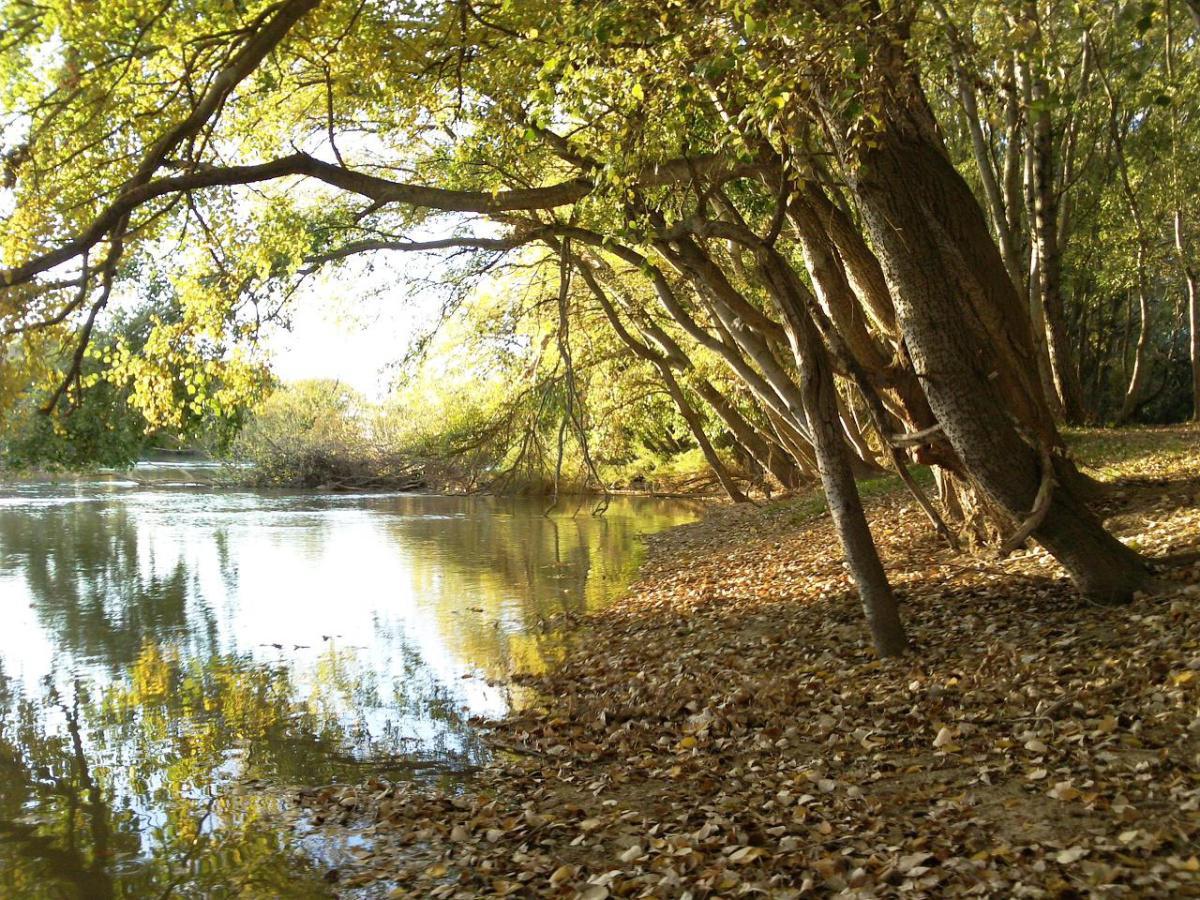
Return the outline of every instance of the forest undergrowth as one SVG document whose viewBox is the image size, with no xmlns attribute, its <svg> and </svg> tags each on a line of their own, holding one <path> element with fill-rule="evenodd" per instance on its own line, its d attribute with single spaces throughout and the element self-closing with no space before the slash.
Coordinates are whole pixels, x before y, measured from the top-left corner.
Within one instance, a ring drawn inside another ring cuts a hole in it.
<svg viewBox="0 0 1200 900">
<path fill-rule="evenodd" d="M 876 660 L 828 516 L 801 500 L 719 507 L 702 522 L 653 537 L 642 576 L 622 600 L 585 621 L 557 623 L 577 633 L 561 664 L 541 677 L 515 676 L 541 699 L 502 721 L 486 723 L 495 761 L 460 789 L 380 781 L 303 791 L 299 800 L 324 827 L 353 829 L 369 839 L 359 861 L 329 874 L 340 886 L 396 896 L 726 897 L 741 896 L 1200 896 L 1200 563 L 1171 569 L 1163 589 L 1118 609 L 1086 605 L 1048 555 L 1034 548 L 1001 561 L 944 550 L 906 494 L 892 490 L 868 500 L 871 523 L 907 620 L 913 651 L 899 659 Z M 1098 509 L 1121 539 L 1153 557 L 1200 550 L 1200 431 L 1192 427 L 1075 435 L 1079 459 L 1112 487 Z"/>
</svg>

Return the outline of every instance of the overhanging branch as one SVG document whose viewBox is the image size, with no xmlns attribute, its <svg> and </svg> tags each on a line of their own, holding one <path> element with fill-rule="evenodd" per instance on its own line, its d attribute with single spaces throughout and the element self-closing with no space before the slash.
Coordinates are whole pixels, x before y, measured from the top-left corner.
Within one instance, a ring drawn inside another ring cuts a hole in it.
<svg viewBox="0 0 1200 900">
<path fill-rule="evenodd" d="M 208 166 L 183 174 L 160 178 L 126 189 L 76 238 L 15 268 L 0 271 L 0 286 L 22 284 L 92 248 L 120 220 L 134 210 L 161 197 L 202 188 L 254 184 L 290 176 L 309 177 L 380 204 L 393 203 L 448 212 L 491 214 L 551 209 L 572 204 L 591 193 L 597 186 L 587 178 L 576 178 L 543 187 L 506 190 L 492 192 L 449 189 L 401 183 L 329 163 L 305 153 L 297 153 L 265 163 L 226 167 Z M 737 178 L 757 171 L 755 164 L 730 163 L 722 157 L 711 156 L 695 160 L 676 159 L 646 167 L 637 180 L 647 186 L 660 186 L 691 178 L 696 170 Z"/>
</svg>

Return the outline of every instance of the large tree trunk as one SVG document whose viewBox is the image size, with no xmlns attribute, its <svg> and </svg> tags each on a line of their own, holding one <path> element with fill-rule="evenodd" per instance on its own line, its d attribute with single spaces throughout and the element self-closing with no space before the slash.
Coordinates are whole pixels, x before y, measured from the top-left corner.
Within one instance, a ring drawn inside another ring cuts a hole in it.
<svg viewBox="0 0 1200 900">
<path fill-rule="evenodd" d="M 817 298 L 856 361 L 876 386 L 886 385 L 894 389 L 899 398 L 909 425 L 916 431 L 932 425 L 932 416 L 920 385 L 911 369 L 906 366 L 893 367 L 889 352 L 870 333 L 859 297 L 853 289 L 842 261 L 817 212 L 805 200 L 796 200 L 789 207 L 789 212 Z"/>
<path fill-rule="evenodd" d="M 877 257 L 865 241 L 860 230 L 824 192 L 817 183 L 809 181 L 802 184 L 802 199 L 818 218 L 823 229 L 834 246 L 844 266 L 847 278 L 857 296 L 879 330 L 893 340 L 898 337 L 894 305 L 884 273 Z"/>
<path fill-rule="evenodd" d="M 881 102 L 882 122 L 869 141 L 841 147 L 849 163 L 851 183 L 893 289 L 898 319 L 933 411 L 968 474 L 989 501 L 1018 523 L 1030 519 L 1044 476 L 1040 459 L 1059 442 L 1045 407 L 1031 408 L 1027 378 L 1032 356 L 1028 322 L 975 198 L 948 158 L 915 74 L 892 47 L 880 48 L 878 60 L 885 66 L 888 90 Z M 1062 564 L 1082 593 L 1098 601 L 1121 602 L 1151 581 L 1141 557 L 1108 534 L 1076 494 L 1065 470 L 1031 534 Z M 995 328 L 1007 310 L 1021 316 L 1020 327 L 997 334 Z M 850 124 L 833 116 L 838 134 L 851 134 Z M 1024 359 L 1026 372 L 1004 371 Z M 1011 347 L 998 346 L 998 338 L 1016 342 Z M 1036 418 L 1026 418 L 1022 405 Z"/>
</svg>

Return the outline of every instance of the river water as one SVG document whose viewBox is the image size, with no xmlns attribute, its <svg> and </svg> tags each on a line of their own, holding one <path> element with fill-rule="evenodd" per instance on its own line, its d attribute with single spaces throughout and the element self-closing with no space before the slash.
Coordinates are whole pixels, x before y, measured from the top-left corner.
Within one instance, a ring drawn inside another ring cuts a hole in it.
<svg viewBox="0 0 1200 900">
<path fill-rule="evenodd" d="M 641 557 L 639 537 L 696 518 L 697 504 L 619 497 L 600 518 L 569 499 L 547 518 L 540 500 L 400 495 L 340 495 L 153 488 L 118 481 L 0 486 L 0 897 L 319 896 L 328 889 L 318 876 L 330 850 L 283 823 L 280 813 L 290 786 L 356 780 L 373 771 L 394 778 L 461 779 L 485 754 L 470 718 L 500 716 L 516 701 L 503 679 L 512 672 L 541 670 L 562 650 L 561 619 L 598 608 L 627 586 Z"/>
</svg>

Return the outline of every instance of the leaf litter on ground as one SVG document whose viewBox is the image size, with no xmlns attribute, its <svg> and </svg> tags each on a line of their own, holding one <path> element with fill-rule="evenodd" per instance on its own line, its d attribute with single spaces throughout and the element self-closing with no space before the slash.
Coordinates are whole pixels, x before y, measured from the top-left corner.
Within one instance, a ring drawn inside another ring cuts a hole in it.
<svg viewBox="0 0 1200 900">
<path fill-rule="evenodd" d="M 606 897 L 993 896 L 1200 896 L 1200 564 L 1172 568 L 1163 590 L 1117 610 L 1083 604 L 1048 555 L 1033 548 L 998 563 L 941 549 L 905 496 L 895 492 L 869 502 L 873 530 L 903 607 L 914 651 L 900 660 L 875 659 L 827 516 L 796 521 L 795 504 L 720 507 L 703 521 L 653 538 L 642 577 L 623 599 L 580 624 L 586 634 L 546 676 L 516 676 L 538 701 L 486 726 L 495 760 L 460 788 L 379 780 L 302 791 L 298 802 L 327 827 L 359 829 L 371 850 L 336 872 L 339 891 L 372 885 L 390 897 Z M 1142 454 L 1100 505 L 1110 527 L 1144 553 L 1161 556 L 1200 549 L 1200 431 L 1173 429 L 1175 453 Z"/>
</svg>

